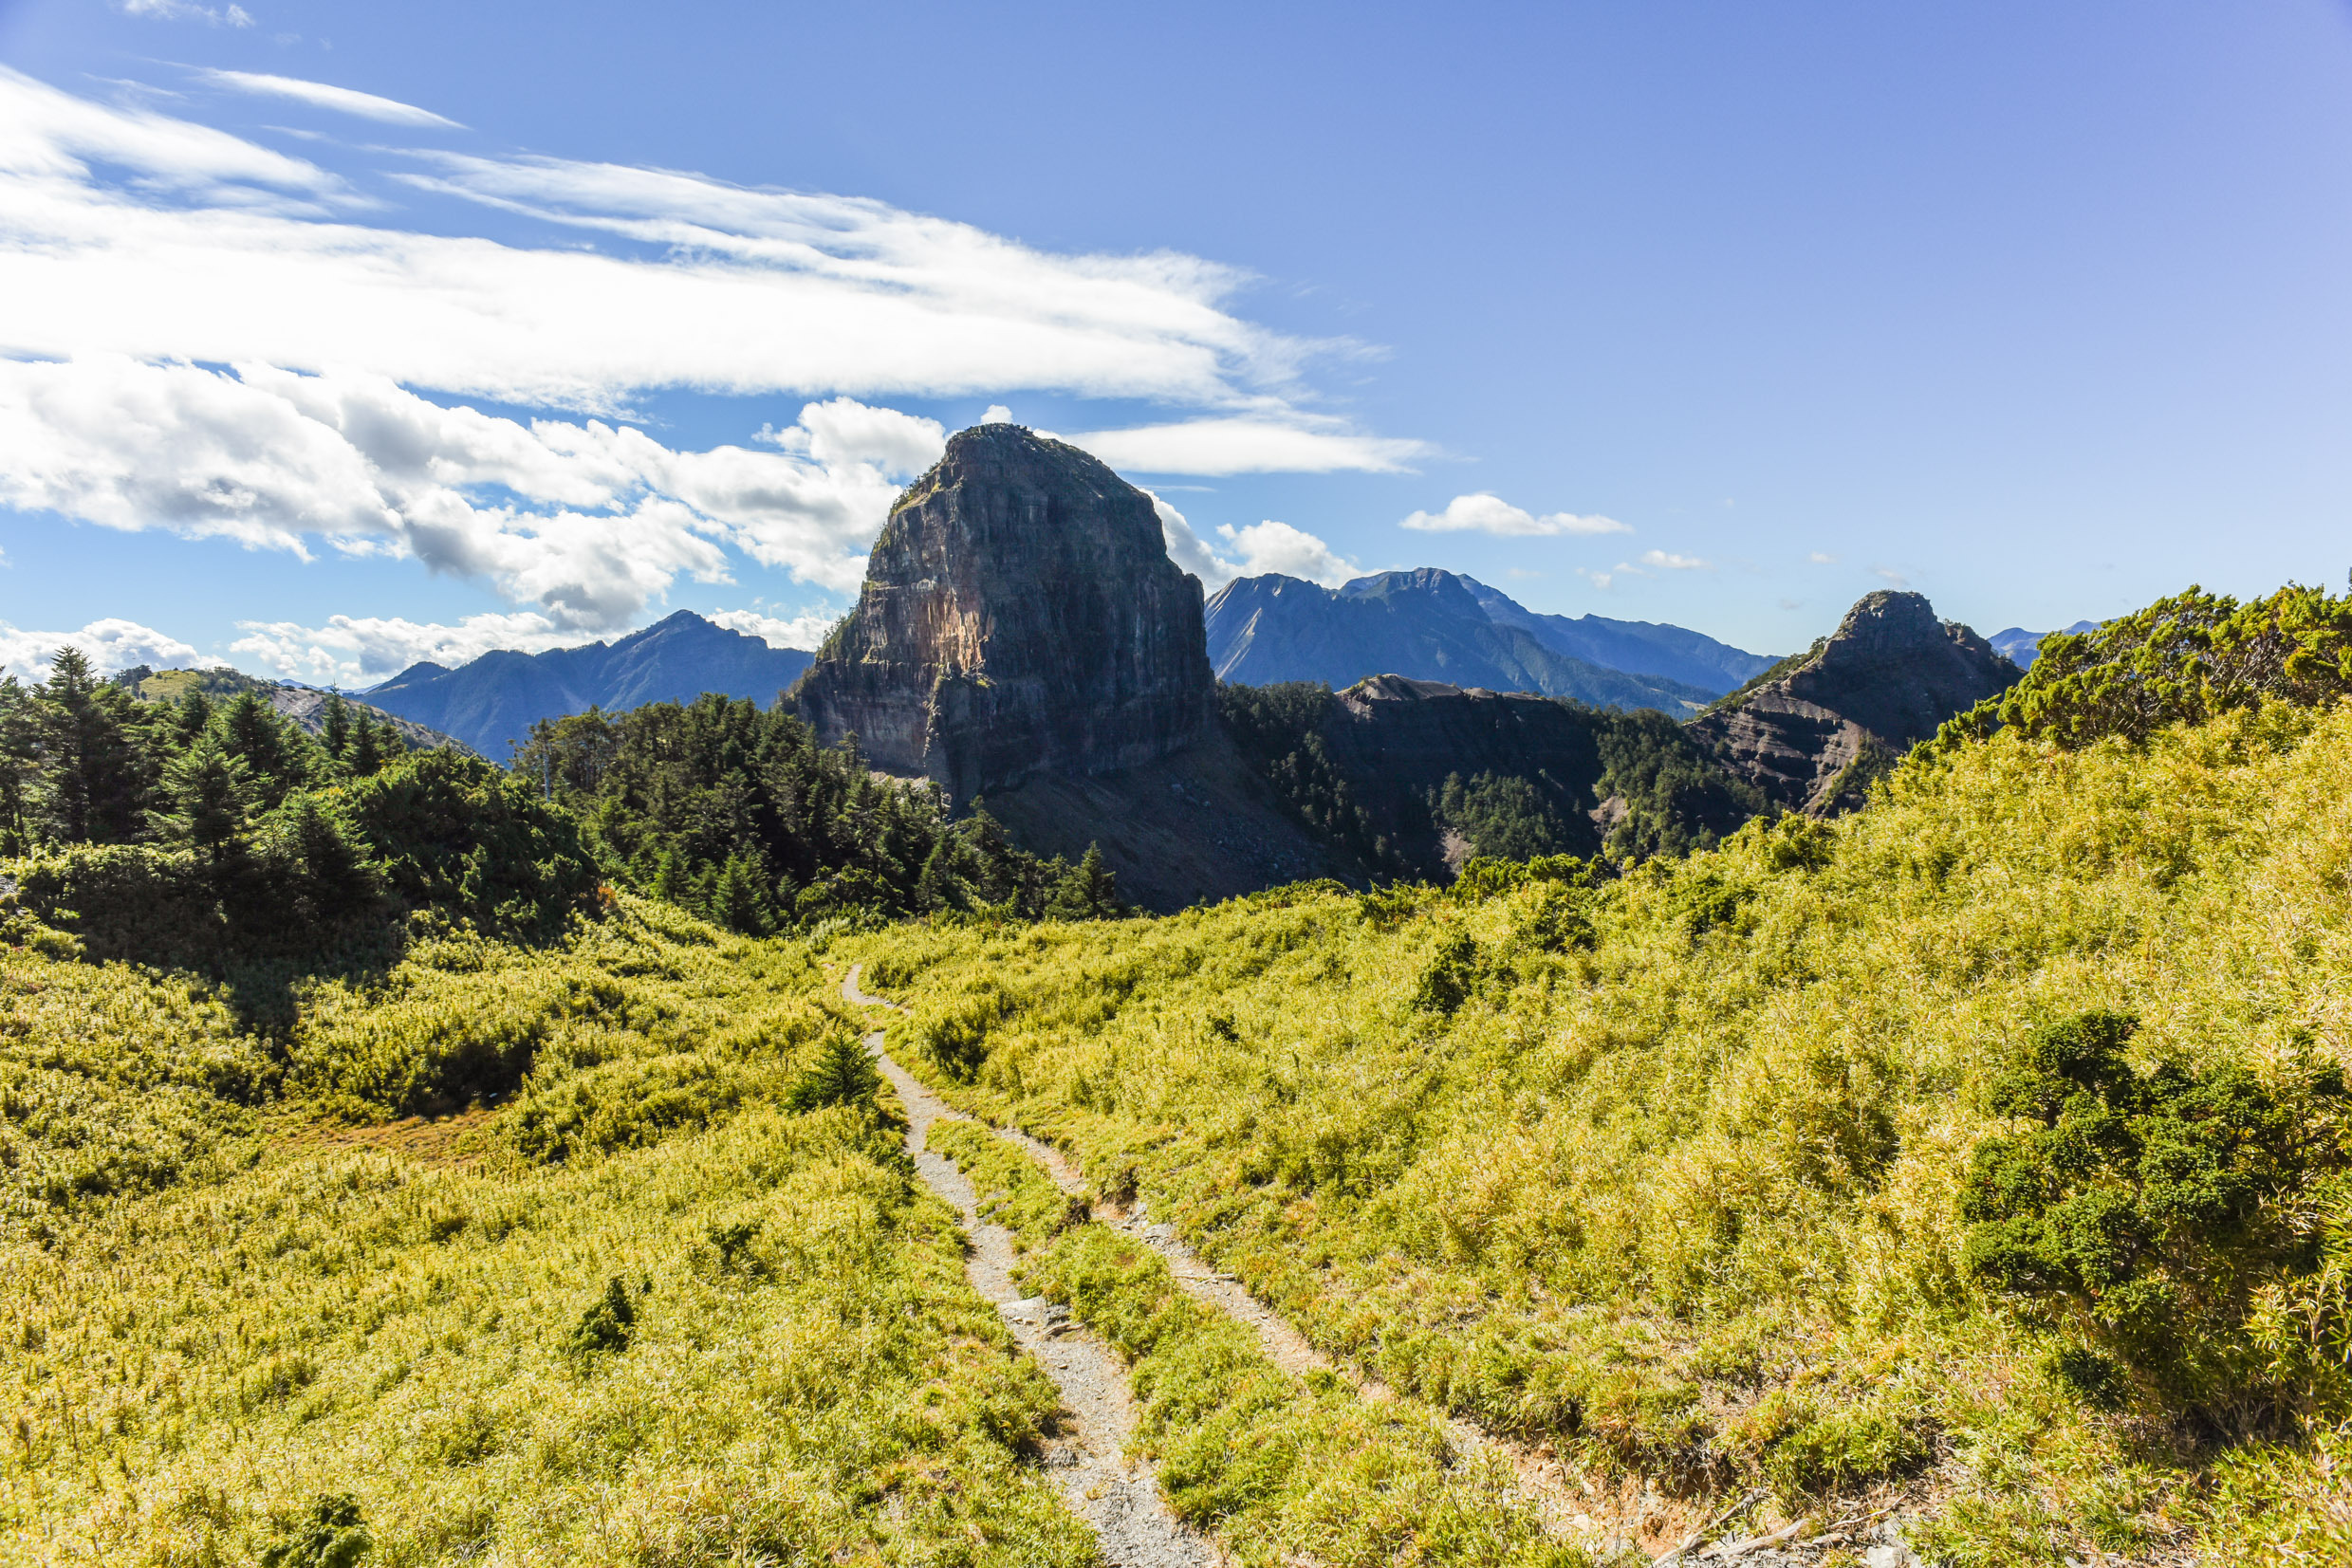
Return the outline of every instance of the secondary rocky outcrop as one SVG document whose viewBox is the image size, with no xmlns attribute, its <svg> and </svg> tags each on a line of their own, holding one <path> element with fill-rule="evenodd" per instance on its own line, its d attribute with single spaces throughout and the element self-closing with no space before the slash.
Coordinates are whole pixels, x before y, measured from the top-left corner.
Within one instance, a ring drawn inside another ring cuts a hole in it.
<svg viewBox="0 0 2352 1568">
<path fill-rule="evenodd" d="M 829 744 L 854 733 L 870 763 L 892 773 L 935 779 L 959 803 L 1040 773 L 1083 777 L 1137 767 L 1195 745 L 1213 726 L 1214 682 L 1205 651 L 1200 583 L 1170 562 L 1153 501 L 1085 452 L 1009 424 L 989 424 L 957 434 L 938 464 L 900 496 L 875 544 L 859 602 L 792 694 L 801 713 Z"/>
<path fill-rule="evenodd" d="M 1785 807 L 1821 817 L 1859 803 L 1870 779 L 1953 715 L 2014 684 L 2020 671 L 1965 624 L 1938 620 L 1929 601 L 1917 593 L 1880 591 L 1865 597 L 1849 611 L 1836 633 L 1690 723 L 1689 729 L 1729 767 Z"/>
</svg>

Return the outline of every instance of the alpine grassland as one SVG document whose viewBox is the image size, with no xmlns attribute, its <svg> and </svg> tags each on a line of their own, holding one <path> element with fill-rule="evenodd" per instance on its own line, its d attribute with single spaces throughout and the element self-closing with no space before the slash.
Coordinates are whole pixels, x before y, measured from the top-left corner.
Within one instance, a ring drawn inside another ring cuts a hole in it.
<svg viewBox="0 0 2352 1568">
<path fill-rule="evenodd" d="M 956 1216 L 912 1180 L 894 1110 L 879 1098 L 854 1034 L 801 946 L 737 939 L 665 906 L 626 896 L 537 941 L 499 938 L 420 911 L 393 964 L 299 979 L 265 1035 L 244 1027 L 234 985 L 213 976 L 76 957 L 73 938 L 22 925 L 0 961 L 7 1233 L 0 1240 L 0 1560 L 105 1565 L 791 1562 L 1092 1564 L 1097 1549 L 1027 1451 L 1052 1421 L 1057 1396 L 965 1278 Z"/>
<path fill-rule="evenodd" d="M 1026 1254 L 1023 1283 L 1066 1304 L 1127 1360 L 1139 1411 L 1138 1447 L 1158 1462 L 1161 1484 L 1177 1516 L 1213 1535 L 1235 1561 L 1270 1568 L 1304 1561 L 1342 1568 L 1371 1568 L 1398 1561 L 1500 1568 L 1582 1568 L 1589 1556 L 1551 1533 L 1503 1461 L 1490 1454 L 1467 1465 L 1429 1410 L 1400 1401 L 1370 1402 L 1329 1371 L 1294 1376 L 1270 1360 L 1249 1326 L 1183 1294 L 1160 1254 L 1078 1212 L 1030 1156 L 971 1121 L 939 1120 L 932 1124 L 928 1145 L 957 1162 L 983 1196 L 983 1210 L 1013 1229 Z"/>
<path fill-rule="evenodd" d="M 1844 820 L 1755 821 L 1710 851 L 1634 865 L 1474 862 L 1451 889 L 1298 886 L 1161 919 L 1009 927 L 909 926 L 847 941 L 868 978 L 914 1009 L 892 1032 L 896 1055 L 964 1110 L 1060 1144 L 1103 1194 L 1136 1196 L 1329 1352 L 1395 1387 L 1569 1458 L 1587 1476 L 1710 1499 L 1765 1490 L 1764 1514 L 1825 1522 L 1900 1503 L 1916 1547 L 1958 1564 L 2133 1559 L 2341 1562 L 2352 1541 L 2343 1466 L 2352 1406 L 2352 1173 L 2343 1073 L 2352 1041 L 2352 706 L 2252 699 L 2099 739 L 1988 722 L 1918 751 Z M 1039 1276 L 1074 1298 L 1111 1270 L 1068 1236 L 1040 1255 Z"/>
</svg>

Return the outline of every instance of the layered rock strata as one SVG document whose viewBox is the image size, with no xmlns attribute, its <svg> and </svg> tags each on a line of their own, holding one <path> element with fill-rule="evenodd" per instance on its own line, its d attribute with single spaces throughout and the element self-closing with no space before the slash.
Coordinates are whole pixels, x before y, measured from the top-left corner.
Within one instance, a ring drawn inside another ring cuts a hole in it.
<svg viewBox="0 0 2352 1568">
<path fill-rule="evenodd" d="M 875 767 L 937 781 L 958 803 L 1041 772 L 1088 776 L 1139 766 L 1192 746 L 1213 725 L 1214 681 L 1206 654 L 1200 583 L 1170 562 L 1153 501 L 1086 452 L 1009 424 L 988 424 L 955 434 L 939 463 L 900 496 L 875 544 L 859 602 L 791 694 L 799 711 L 829 744 L 853 734 Z"/>
<path fill-rule="evenodd" d="M 1928 600 L 1918 593 L 1880 591 L 1854 604 L 1836 633 L 1801 656 L 1693 721 L 1687 728 L 1732 771 L 1759 787 L 1785 808 L 1822 816 L 1858 804 L 1870 778 L 1956 713 L 2013 685 L 2022 673 L 1977 634 L 1961 623 L 1939 621 Z"/>
</svg>

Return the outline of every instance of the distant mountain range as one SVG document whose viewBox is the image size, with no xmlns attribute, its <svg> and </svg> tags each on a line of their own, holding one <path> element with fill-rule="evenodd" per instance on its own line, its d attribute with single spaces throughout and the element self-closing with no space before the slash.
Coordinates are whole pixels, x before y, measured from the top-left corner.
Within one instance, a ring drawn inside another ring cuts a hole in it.
<svg viewBox="0 0 2352 1568">
<path fill-rule="evenodd" d="M 1655 708 L 1681 717 L 1739 686 L 1776 662 L 1676 626 L 1537 614 L 1473 579 L 1432 567 L 1365 576 L 1334 589 L 1274 574 L 1234 580 L 1207 600 L 1206 617 L 1210 659 L 1220 680 L 1250 686 L 1306 679 L 1343 690 L 1367 675 L 1385 673 L 1501 692 L 1532 692 L 1610 708 Z"/>
<path fill-rule="evenodd" d="M 2035 633 L 2013 627 L 1992 635 L 1987 639 L 1991 646 L 2021 670 L 2028 669 L 2036 656 L 2040 642 L 2049 636 L 2059 635 L 2076 635 L 2096 630 L 2101 622 L 2084 619 L 2055 632 Z"/>
<path fill-rule="evenodd" d="M 535 723 L 596 708 L 618 711 L 658 701 L 690 702 L 707 691 L 751 700 L 765 709 L 811 664 L 811 653 L 773 648 L 762 639 L 721 627 L 689 611 L 678 611 L 655 625 L 614 641 L 532 654 L 492 651 L 454 670 L 422 661 L 364 693 L 374 706 L 454 736 L 493 760 L 504 762 Z"/>
</svg>

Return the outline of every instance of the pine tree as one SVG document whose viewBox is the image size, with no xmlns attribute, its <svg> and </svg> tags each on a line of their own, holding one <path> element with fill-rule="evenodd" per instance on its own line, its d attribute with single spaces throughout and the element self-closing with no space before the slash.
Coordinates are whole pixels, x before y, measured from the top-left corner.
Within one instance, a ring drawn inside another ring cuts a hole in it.
<svg viewBox="0 0 2352 1568">
<path fill-rule="evenodd" d="M 133 699 L 119 690 L 102 687 L 83 652 L 67 646 L 53 655 L 50 679 L 40 689 L 44 760 L 37 797 L 51 834 L 66 842 L 124 842 L 136 837 L 141 824 L 146 766 L 124 724 Z"/>
<path fill-rule="evenodd" d="M 801 1114 L 831 1106 L 871 1100 L 881 1085 L 880 1076 L 860 1038 L 846 1030 L 836 1030 L 824 1037 L 816 1061 L 797 1079 L 787 1097 L 787 1108 Z"/>
<path fill-rule="evenodd" d="M 752 863 L 740 855 L 730 857 L 720 874 L 711 898 L 711 918 L 727 929 L 750 935 L 765 935 L 771 926 L 771 916 L 761 876 Z"/>
<path fill-rule="evenodd" d="M 1067 871 L 1058 882 L 1046 910 L 1048 917 L 1070 920 L 1112 917 L 1121 913 L 1116 896 L 1115 875 L 1108 868 L 1097 843 L 1092 843 L 1079 863 Z"/>
<path fill-rule="evenodd" d="M 245 834 L 252 802 L 252 783 L 243 760 L 231 750 L 217 732 L 208 731 L 164 770 L 163 788 L 171 808 L 153 817 L 156 828 L 167 837 L 189 844 L 205 857 L 215 876 L 224 876 L 241 864 L 246 854 Z"/>
<path fill-rule="evenodd" d="M 209 728 L 214 713 L 214 707 L 200 687 L 191 690 L 179 705 L 173 728 L 182 745 L 191 745 Z"/>
<path fill-rule="evenodd" d="M 338 690 L 330 692 L 323 717 L 323 740 L 327 752 L 339 762 L 343 761 L 351 738 L 351 729 L 349 707 Z"/>
<path fill-rule="evenodd" d="M 694 891 L 694 879 L 691 869 L 683 863 L 676 851 L 665 847 L 659 853 L 651 890 L 655 897 L 680 907 L 691 908 Z"/>
<path fill-rule="evenodd" d="M 290 847 L 315 906 L 324 914 L 336 917 L 358 906 L 376 891 L 376 879 L 350 830 L 339 816 L 322 806 L 314 794 L 298 795 L 290 808 L 287 831 Z"/>
<path fill-rule="evenodd" d="M 384 749 L 378 727 L 365 713 L 361 713 L 355 728 L 348 765 L 354 776 L 370 777 L 380 771 L 385 760 Z"/>
<path fill-rule="evenodd" d="M 294 787 L 305 782 L 301 758 L 274 709 L 252 691 L 241 692 L 223 712 L 217 727 L 229 749 L 243 761 L 263 805 L 274 806 Z"/>
<path fill-rule="evenodd" d="M 969 891 L 957 868 L 960 847 L 954 834 L 942 832 L 925 860 L 917 880 L 917 897 L 919 910 L 930 912 L 966 908 L 969 901 Z"/>
</svg>

